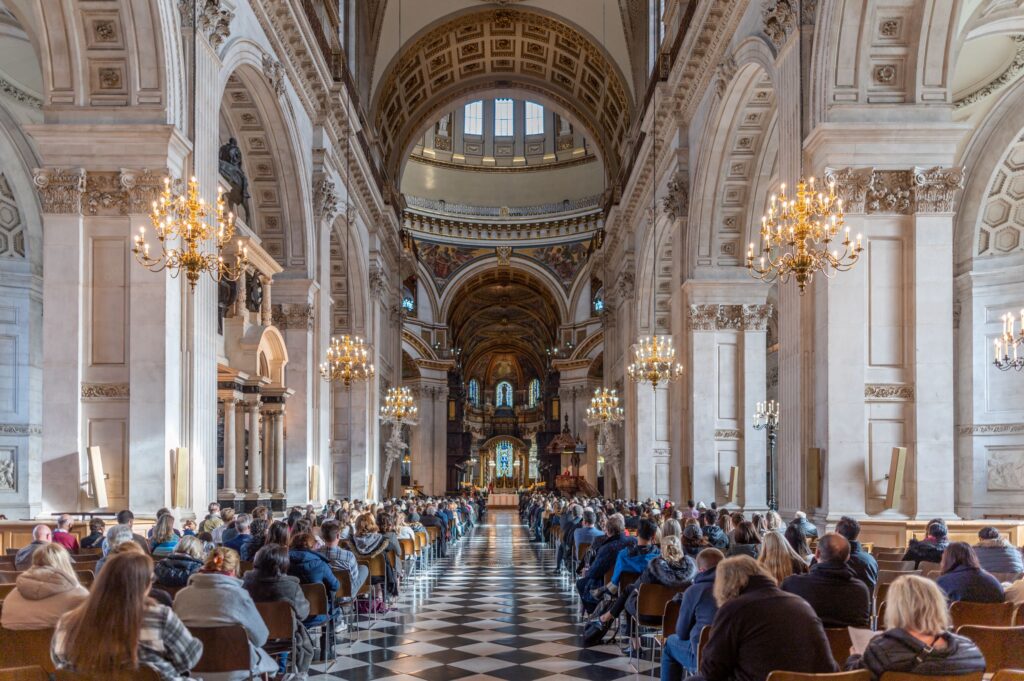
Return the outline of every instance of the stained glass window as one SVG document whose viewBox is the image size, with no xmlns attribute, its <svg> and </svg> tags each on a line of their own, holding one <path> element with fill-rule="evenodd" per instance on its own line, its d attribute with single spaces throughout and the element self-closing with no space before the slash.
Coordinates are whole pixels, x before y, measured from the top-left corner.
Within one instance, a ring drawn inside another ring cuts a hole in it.
<svg viewBox="0 0 1024 681">
<path fill-rule="evenodd" d="M 593 308 L 594 312 L 599 314 L 603 311 L 605 306 L 604 299 L 603 287 L 598 290 L 594 296 L 593 301 Z"/>
<path fill-rule="evenodd" d="M 514 459 L 514 451 L 511 441 L 503 440 L 497 444 L 495 452 L 496 462 L 496 469 L 495 474 L 497 478 L 508 477 L 512 477 L 513 473 Z"/>
<path fill-rule="evenodd" d="M 495 407 L 506 407 L 511 408 L 513 405 L 513 392 L 512 385 L 507 381 L 503 381 L 497 384 L 495 392 Z"/>
<path fill-rule="evenodd" d="M 529 406 L 532 408 L 537 406 L 540 401 L 541 395 L 541 387 L 539 379 L 534 378 L 530 383 L 529 388 Z"/>
<path fill-rule="evenodd" d="M 482 135 L 483 129 L 483 110 L 482 112 L 483 101 L 479 100 L 465 104 L 464 114 L 465 112 L 464 130 L 465 134 L 478 135 Z"/>
<path fill-rule="evenodd" d="M 403 287 L 401 306 L 407 312 L 411 313 L 415 311 L 415 299 L 411 291 L 408 287 Z"/>
<path fill-rule="evenodd" d="M 479 402 L 480 398 L 479 391 L 479 382 L 475 379 L 470 379 L 468 386 L 468 398 L 472 406 L 479 407 Z"/>
</svg>

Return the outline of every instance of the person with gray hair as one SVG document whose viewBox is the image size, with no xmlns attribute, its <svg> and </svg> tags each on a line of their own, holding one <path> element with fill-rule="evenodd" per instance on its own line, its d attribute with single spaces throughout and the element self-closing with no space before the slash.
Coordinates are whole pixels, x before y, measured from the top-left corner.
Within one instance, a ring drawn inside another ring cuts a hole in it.
<svg viewBox="0 0 1024 681">
<path fill-rule="evenodd" d="M 94 572 L 96 575 L 100 572 L 106 561 L 108 556 L 115 548 L 121 544 L 134 541 L 134 534 L 131 526 L 124 524 L 117 524 L 108 528 L 106 536 L 102 546 L 102 556 L 96 565 Z"/>
<path fill-rule="evenodd" d="M 576 587 L 581 599 L 581 604 L 588 613 L 592 612 L 599 602 L 590 594 L 593 589 L 603 586 L 605 573 L 613 569 L 618 555 L 621 550 L 633 546 L 637 543 L 636 538 L 627 536 L 624 531 L 625 523 L 624 517 L 619 513 L 615 513 L 608 518 L 605 530 L 606 534 L 587 571 L 576 583 Z"/>
<path fill-rule="evenodd" d="M 18 571 L 23 571 L 31 568 L 33 554 L 36 550 L 52 541 L 52 533 L 50 528 L 46 525 L 41 524 L 35 526 L 32 531 L 33 541 L 29 544 L 18 551 L 15 557 L 15 569 Z"/>
<path fill-rule="evenodd" d="M 604 536 L 604 532 L 596 527 L 596 513 L 592 510 L 588 509 L 583 512 L 580 526 L 575 531 L 573 535 L 573 547 L 574 555 L 578 555 L 579 547 L 583 544 L 593 545 L 594 541 L 598 537 Z"/>
<path fill-rule="evenodd" d="M 243 552 L 243 547 L 254 539 L 251 532 L 252 519 L 251 515 L 242 513 L 235 517 L 234 524 L 236 534 L 231 540 L 224 543 L 225 547 L 235 550 L 241 555 Z"/>
</svg>

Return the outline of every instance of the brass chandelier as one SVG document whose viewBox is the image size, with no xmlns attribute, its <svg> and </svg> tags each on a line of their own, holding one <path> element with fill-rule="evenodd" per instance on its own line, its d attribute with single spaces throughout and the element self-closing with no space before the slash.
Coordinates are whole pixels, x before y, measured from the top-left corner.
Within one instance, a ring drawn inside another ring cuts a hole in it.
<svg viewBox="0 0 1024 681">
<path fill-rule="evenodd" d="M 785 183 L 780 187 L 780 196 L 772 195 L 768 213 L 762 217 L 760 251 L 756 255 L 754 243 L 750 243 L 745 264 L 753 276 L 769 283 L 777 279 L 783 283 L 794 277 L 802 295 L 817 271 L 830 278 L 837 272 L 848 271 L 855 265 L 863 248 L 862 236 L 858 234 L 855 243 L 850 236 L 849 227 L 844 227 L 843 201 L 836 196 L 834 181 L 828 185 L 827 192 L 815 192 L 815 177 L 798 181 L 795 199 L 787 197 Z M 832 247 L 843 229 L 842 252 Z"/>
<path fill-rule="evenodd" d="M 380 417 L 381 421 L 388 424 L 405 425 L 418 425 L 418 408 L 415 403 L 415 399 L 408 387 L 392 387 L 387 390 L 384 403 L 380 408 Z"/>
<path fill-rule="evenodd" d="M 160 254 L 155 257 L 151 256 L 144 225 L 134 239 L 133 253 L 138 261 L 153 272 L 169 269 L 172 278 L 184 273 L 193 292 L 201 275 L 206 272 L 216 281 L 222 280 L 237 281 L 245 271 L 248 263 L 247 249 L 242 247 L 240 242 L 233 266 L 224 262 L 222 251 L 234 235 L 234 215 L 226 210 L 220 187 L 216 207 L 216 228 L 208 223 L 209 207 L 199 195 L 198 180 L 192 176 L 184 193 L 172 193 L 170 178 L 164 178 L 164 188 L 158 201 L 154 201 L 150 218 L 160 244 Z M 207 250 L 206 243 L 212 240 L 215 251 Z"/>
<path fill-rule="evenodd" d="M 616 390 L 602 387 L 596 389 L 590 403 L 590 407 L 586 411 L 585 423 L 589 426 L 597 426 L 603 424 L 609 424 L 614 425 L 622 422 L 624 415 L 624 410 L 619 406 L 620 400 Z"/>
<path fill-rule="evenodd" d="M 1019 332 L 1015 332 L 1015 319 L 1011 313 L 1004 314 L 1001 318 L 1003 322 L 1003 329 L 1000 335 L 994 342 L 994 359 L 993 364 L 999 369 L 1005 371 L 1012 369 L 1019 371 L 1024 370 L 1024 355 L 1019 354 L 1018 347 L 1024 346 L 1024 308 L 1020 312 L 1021 328 Z"/>
<path fill-rule="evenodd" d="M 660 382 L 671 382 L 682 376 L 683 368 L 680 364 L 675 362 L 675 351 L 671 337 L 666 336 L 642 337 L 639 342 L 633 346 L 633 354 L 634 360 L 627 368 L 627 373 L 631 380 L 638 383 L 649 382 L 655 389 Z"/>
<path fill-rule="evenodd" d="M 371 380 L 375 374 L 375 366 L 367 361 L 369 353 L 366 343 L 361 337 L 346 335 L 339 337 L 333 337 L 326 353 L 326 361 L 320 365 L 321 378 L 331 382 L 339 382 L 347 389 L 355 382 L 361 382 Z"/>
</svg>

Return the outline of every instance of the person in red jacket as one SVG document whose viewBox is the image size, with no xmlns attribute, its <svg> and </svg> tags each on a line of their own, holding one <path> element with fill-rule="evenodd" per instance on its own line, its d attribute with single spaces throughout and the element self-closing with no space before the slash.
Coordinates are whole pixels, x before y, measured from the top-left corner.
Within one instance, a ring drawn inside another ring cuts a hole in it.
<svg viewBox="0 0 1024 681">
<path fill-rule="evenodd" d="M 57 526 L 52 536 L 52 541 L 65 547 L 69 553 L 75 554 L 80 551 L 79 541 L 76 535 L 71 533 L 72 519 L 69 514 L 62 514 L 57 521 Z"/>
</svg>

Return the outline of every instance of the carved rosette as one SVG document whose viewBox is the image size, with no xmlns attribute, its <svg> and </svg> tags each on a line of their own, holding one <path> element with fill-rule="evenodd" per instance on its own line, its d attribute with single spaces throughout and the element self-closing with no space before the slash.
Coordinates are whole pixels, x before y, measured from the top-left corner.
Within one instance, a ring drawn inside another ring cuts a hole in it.
<svg viewBox="0 0 1024 681">
<path fill-rule="evenodd" d="M 797 25 L 797 16 L 794 6 L 794 0 L 766 0 L 762 13 L 763 28 L 764 32 L 776 49 L 782 48 L 789 36 L 795 29 Z"/>
<path fill-rule="evenodd" d="M 866 384 L 864 388 L 864 396 L 867 401 L 913 401 L 915 396 L 914 386 L 903 384 Z"/>
<path fill-rule="evenodd" d="M 43 213 L 56 214 L 80 214 L 82 209 L 82 197 L 86 188 L 86 171 L 81 168 L 39 168 L 34 170 L 33 181 L 39 195 Z"/>
</svg>

